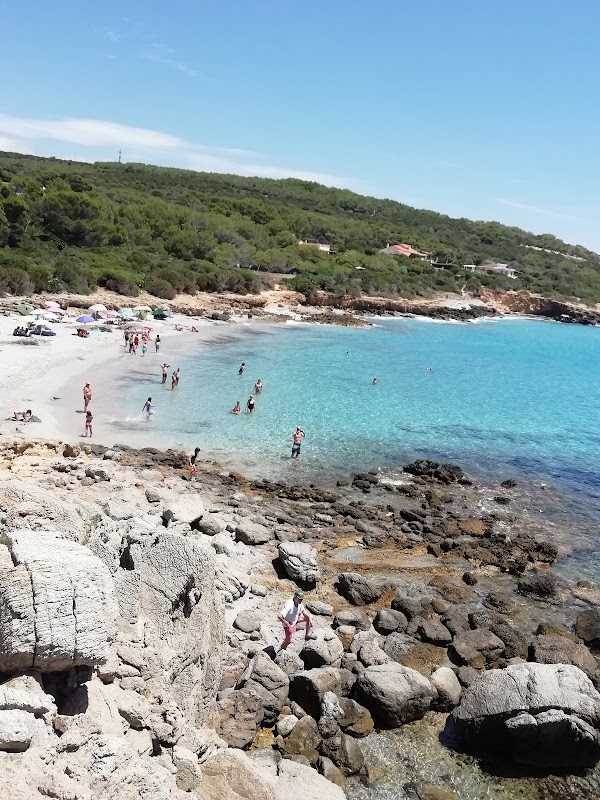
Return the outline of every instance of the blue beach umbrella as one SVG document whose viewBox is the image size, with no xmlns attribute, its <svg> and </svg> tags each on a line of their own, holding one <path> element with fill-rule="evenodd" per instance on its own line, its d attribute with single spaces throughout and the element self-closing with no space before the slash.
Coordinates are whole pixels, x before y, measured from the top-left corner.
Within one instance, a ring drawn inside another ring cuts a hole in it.
<svg viewBox="0 0 600 800">
<path fill-rule="evenodd" d="M 76 318 L 76 322 L 81 323 L 90 323 L 95 321 L 94 318 L 88 315 L 83 315 Z"/>
</svg>

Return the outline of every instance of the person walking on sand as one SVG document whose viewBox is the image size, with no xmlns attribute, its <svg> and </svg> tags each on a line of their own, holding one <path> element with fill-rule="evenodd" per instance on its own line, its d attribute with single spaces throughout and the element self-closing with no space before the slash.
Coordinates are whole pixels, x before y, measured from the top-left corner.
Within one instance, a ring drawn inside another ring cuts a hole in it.
<svg viewBox="0 0 600 800">
<path fill-rule="evenodd" d="M 155 340 L 155 352 L 158 353 L 160 349 L 160 336 L 161 335 L 157 334 Z"/>
<path fill-rule="evenodd" d="M 152 403 L 152 399 L 150 396 L 145 403 L 143 407 L 143 411 L 147 414 L 147 419 L 151 419 L 150 418 L 154 413 L 153 409 L 154 407 Z"/>
<path fill-rule="evenodd" d="M 180 369 L 178 368 L 173 372 L 172 377 L 172 390 L 173 390 L 178 386 Z"/>
<path fill-rule="evenodd" d="M 240 375 L 242 375 L 245 369 L 245 362 L 242 362 L 239 368 L 238 373 Z"/>
<path fill-rule="evenodd" d="M 92 435 L 92 428 L 93 416 L 90 410 L 86 411 L 85 426 L 85 438 L 87 438 L 89 431 L 89 436 L 91 439 Z"/>
<path fill-rule="evenodd" d="M 165 384 L 167 380 L 168 374 L 168 369 L 170 365 L 168 363 L 164 362 L 161 366 L 162 372 L 162 384 Z"/>
<path fill-rule="evenodd" d="M 87 411 L 90 402 L 92 398 L 92 392 L 89 383 L 86 383 L 83 390 L 84 407 L 84 411 Z"/>
<path fill-rule="evenodd" d="M 124 335 L 124 339 L 125 347 L 128 347 L 130 335 L 129 330 L 125 330 Z"/>
<path fill-rule="evenodd" d="M 147 351 L 147 346 L 145 340 L 142 346 L 142 356 L 145 356 Z"/>
<path fill-rule="evenodd" d="M 293 435 L 293 442 L 292 447 L 291 458 L 299 458 L 302 440 L 305 436 L 305 432 L 299 427 L 297 427 Z"/>
<path fill-rule="evenodd" d="M 246 404 L 246 411 L 248 414 L 252 414 L 254 412 L 255 408 L 255 404 L 254 397 L 250 395 Z"/>
<path fill-rule="evenodd" d="M 190 477 L 193 478 L 197 471 L 197 464 L 196 464 L 199 452 L 200 452 L 200 448 L 196 447 L 193 454 L 189 458 L 188 464 L 188 468 L 190 472 Z"/>
<path fill-rule="evenodd" d="M 294 633 L 299 625 L 304 624 L 305 628 L 305 640 L 309 639 L 312 626 L 312 619 L 310 615 L 306 610 L 303 602 L 304 596 L 304 592 L 300 589 L 296 589 L 292 598 L 286 604 L 278 616 L 278 620 L 282 623 L 284 630 L 284 639 L 278 650 L 284 650 L 291 644 Z"/>
</svg>

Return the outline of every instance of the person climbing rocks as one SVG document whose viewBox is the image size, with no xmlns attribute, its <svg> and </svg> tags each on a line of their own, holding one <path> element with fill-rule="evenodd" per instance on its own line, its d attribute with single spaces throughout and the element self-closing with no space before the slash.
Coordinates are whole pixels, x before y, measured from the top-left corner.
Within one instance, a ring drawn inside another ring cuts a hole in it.
<svg viewBox="0 0 600 800">
<path fill-rule="evenodd" d="M 284 630 L 284 639 L 279 649 L 284 650 L 291 644 L 294 633 L 299 625 L 304 625 L 305 629 L 305 640 L 309 639 L 312 626 L 312 619 L 310 615 L 306 610 L 304 604 L 304 592 L 300 589 L 296 589 L 293 596 L 287 603 L 278 616 L 278 620 L 282 623 Z"/>
</svg>

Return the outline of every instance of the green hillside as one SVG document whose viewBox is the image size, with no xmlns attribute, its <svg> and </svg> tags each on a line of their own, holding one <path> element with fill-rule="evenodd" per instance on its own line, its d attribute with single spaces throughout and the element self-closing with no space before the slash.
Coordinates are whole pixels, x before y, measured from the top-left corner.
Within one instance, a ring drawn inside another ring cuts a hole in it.
<svg viewBox="0 0 600 800">
<path fill-rule="evenodd" d="M 135 164 L 100 163 L 88 164 L 0 152 L 0 293 L 24 294 L 48 290 L 87 293 L 99 285 L 132 296 L 142 287 L 158 297 L 171 298 L 176 292 L 215 291 L 254 292 L 271 283 L 273 273 L 283 274 L 291 287 L 309 293 L 314 287 L 349 294 L 368 293 L 410 297 L 465 288 L 474 291 L 480 286 L 531 290 L 551 297 L 596 302 L 600 300 L 600 256 L 580 246 L 568 245 L 548 234 L 539 236 L 497 223 L 455 219 L 440 214 L 295 179 L 274 180 L 195 172 Z M 422 261 L 385 255 L 378 251 L 389 243 L 405 242 L 433 253 L 438 261 L 451 265 L 439 270 Z M 508 263 L 520 270 L 518 279 L 464 272 L 461 264 L 480 264 L 488 260 Z M 331 255 L 297 243 L 303 237 L 330 244 L 336 253 Z M 556 254 L 535 250 L 530 247 L 554 250 Z"/>
</svg>

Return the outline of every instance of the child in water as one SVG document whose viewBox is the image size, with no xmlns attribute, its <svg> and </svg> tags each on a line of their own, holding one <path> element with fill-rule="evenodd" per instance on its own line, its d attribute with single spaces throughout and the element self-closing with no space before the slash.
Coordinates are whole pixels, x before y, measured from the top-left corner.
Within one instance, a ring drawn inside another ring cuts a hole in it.
<svg viewBox="0 0 600 800">
<path fill-rule="evenodd" d="M 154 413 L 153 408 L 152 399 L 150 396 L 145 403 L 143 407 L 143 411 L 145 411 L 147 415 L 147 419 L 151 419 L 150 418 Z"/>
<path fill-rule="evenodd" d="M 87 439 L 89 431 L 89 437 L 92 437 L 92 428 L 93 416 L 90 410 L 86 411 L 85 426 L 85 436 Z"/>
<path fill-rule="evenodd" d="M 237 401 L 233 409 L 232 408 L 232 413 L 237 415 L 241 413 L 241 410 L 240 401 Z"/>
</svg>

